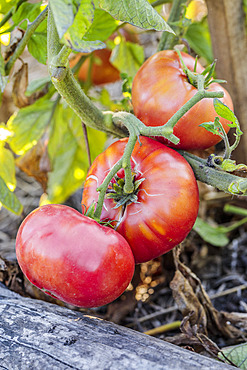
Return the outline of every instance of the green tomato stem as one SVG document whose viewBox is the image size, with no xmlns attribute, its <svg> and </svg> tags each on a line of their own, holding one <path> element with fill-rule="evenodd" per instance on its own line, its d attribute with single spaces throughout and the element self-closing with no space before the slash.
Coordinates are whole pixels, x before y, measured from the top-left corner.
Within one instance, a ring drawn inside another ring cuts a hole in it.
<svg viewBox="0 0 247 370">
<path fill-rule="evenodd" d="M 39 15 L 33 22 L 28 25 L 25 33 L 24 36 L 20 42 L 19 42 L 17 47 L 15 51 L 8 61 L 5 66 L 5 75 L 9 75 L 10 72 L 16 61 L 22 53 L 31 37 L 37 28 L 47 16 L 48 12 L 48 5 Z"/>
<path fill-rule="evenodd" d="M 179 27 L 174 26 L 170 24 L 177 21 L 181 18 L 180 17 L 183 5 L 185 4 L 187 0 L 173 0 L 172 7 L 168 20 L 168 24 L 170 25 L 174 32 L 178 31 Z M 166 32 L 163 32 L 158 46 L 157 51 L 166 50 L 172 49 L 178 42 L 179 39 L 177 35 Z"/>
<path fill-rule="evenodd" d="M 167 3 L 171 3 L 173 1 L 171 0 L 157 0 L 151 3 L 152 7 L 154 7 L 154 8 L 160 5 L 167 4 Z"/>
<path fill-rule="evenodd" d="M 207 161 L 192 154 L 181 150 L 177 150 L 188 162 L 191 166 L 194 172 L 196 179 L 214 187 L 222 191 L 235 195 L 247 195 L 247 179 L 239 177 L 223 171 L 218 170 L 207 165 Z"/>
<path fill-rule="evenodd" d="M 124 125 L 129 131 L 129 138 L 124 151 L 123 155 L 120 159 L 112 168 L 105 178 L 103 182 L 97 190 L 99 192 L 99 196 L 96 209 L 94 215 L 95 220 L 100 220 L 100 218 L 106 193 L 109 184 L 112 179 L 117 173 L 121 168 L 124 168 L 125 176 L 125 180 L 124 191 L 126 194 L 130 194 L 134 191 L 134 186 L 132 178 L 132 174 L 131 163 L 130 159 L 139 134 L 138 126 L 132 124 L 138 119 L 130 113 L 120 112 L 113 115 L 113 121 L 119 125 L 119 126 Z M 138 120 L 141 124 L 144 124 Z"/>
<path fill-rule="evenodd" d="M 224 207 L 224 212 L 230 213 L 243 216 L 247 216 L 247 210 L 243 208 L 238 207 L 228 204 L 227 203 Z"/>
<path fill-rule="evenodd" d="M 202 90 L 198 90 L 196 94 L 179 109 L 168 121 L 164 127 L 174 128 L 175 125 L 182 116 L 193 107 L 196 103 L 205 98 L 212 98 L 216 97 L 216 96 L 220 98 L 224 96 L 224 95 L 223 91 L 214 92 L 212 91 L 207 91 L 203 89 Z"/>
</svg>

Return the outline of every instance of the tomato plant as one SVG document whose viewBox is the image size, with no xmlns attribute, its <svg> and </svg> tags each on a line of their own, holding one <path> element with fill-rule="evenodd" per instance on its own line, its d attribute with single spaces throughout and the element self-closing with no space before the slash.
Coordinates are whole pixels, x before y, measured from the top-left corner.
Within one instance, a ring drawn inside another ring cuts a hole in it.
<svg viewBox="0 0 247 370">
<path fill-rule="evenodd" d="M 132 278 L 134 270 L 134 261 L 132 252 L 128 244 L 121 235 L 112 229 L 101 225 L 71 208 L 63 205 L 47 205 L 36 209 L 25 218 L 18 231 L 16 242 L 16 253 L 19 264 L 24 274 L 33 284 L 47 293 L 61 300 L 77 306 L 90 307 L 100 306 L 111 302 L 124 292 Z"/>
<path fill-rule="evenodd" d="M 87 81 L 88 75 L 90 73 L 90 82 L 95 85 L 102 85 L 108 83 L 112 83 L 120 80 L 120 72 L 110 61 L 112 50 L 109 48 L 99 50 L 95 50 L 85 61 L 80 68 L 78 74 L 78 79 L 81 81 Z M 124 28 L 120 28 L 119 33 L 128 41 L 137 42 L 137 36 Z M 78 62 L 80 58 L 83 54 L 79 53 L 71 60 L 70 65 L 72 67 Z M 119 34 L 115 32 L 109 39 L 114 40 Z"/>
<path fill-rule="evenodd" d="M 190 231 L 196 219 L 199 205 L 197 184 L 192 169 L 182 156 L 172 149 L 150 138 L 140 137 L 141 145 L 137 142 L 132 153 L 131 162 L 135 190 L 133 194 L 123 194 L 121 188 L 123 184 L 124 171 L 120 170 L 112 180 L 107 193 L 102 212 L 101 219 L 115 220 L 116 229 L 128 242 L 132 249 L 136 263 L 144 262 L 152 259 L 167 252 L 182 241 Z M 122 157 L 127 141 L 126 137 L 114 143 L 98 156 L 93 163 L 85 181 L 82 204 L 88 208 L 93 201 L 97 202 L 98 194 L 96 190 L 112 167 Z"/>
<path fill-rule="evenodd" d="M 159 126 L 164 124 L 191 98 L 195 95 L 198 89 L 190 83 L 183 69 L 178 55 L 176 51 L 165 50 L 155 54 L 144 63 L 137 73 L 133 81 L 132 94 L 132 102 L 135 115 L 147 126 Z M 181 140 L 175 147 L 186 150 L 195 149 L 205 149 L 210 147 L 221 141 L 221 137 L 208 131 L 199 125 L 205 122 L 213 121 L 217 115 L 214 108 L 212 99 L 203 99 L 190 109 L 176 124 L 173 133 Z M 232 99 L 226 90 L 216 83 L 211 83 L 208 88 L 207 91 L 224 91 L 224 96 L 221 101 L 230 108 L 233 109 Z M 194 71 L 195 59 L 186 53 L 182 53 L 183 60 L 190 71 Z M 229 131 L 228 121 L 220 117 L 220 121 L 226 133 Z M 204 69 L 197 61 L 196 72 L 201 73 Z M 166 139 L 160 138 L 160 140 L 174 147 L 174 144 L 170 143 Z"/>
</svg>

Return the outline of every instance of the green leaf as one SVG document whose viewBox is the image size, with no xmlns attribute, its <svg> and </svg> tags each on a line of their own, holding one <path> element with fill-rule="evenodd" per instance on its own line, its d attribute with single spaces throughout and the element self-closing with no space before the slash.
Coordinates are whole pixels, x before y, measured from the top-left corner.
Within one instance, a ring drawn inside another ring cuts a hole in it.
<svg viewBox="0 0 247 370">
<path fill-rule="evenodd" d="M 203 240 L 215 246 L 222 247 L 226 246 L 229 242 L 229 240 L 225 233 L 221 228 L 222 227 L 214 227 L 209 224 L 201 219 L 201 218 L 197 217 L 196 221 L 193 227 L 193 228 L 200 236 Z"/>
<path fill-rule="evenodd" d="M 63 202 L 75 191 L 81 186 L 86 176 L 88 168 L 88 162 L 83 134 L 81 121 L 77 115 L 66 105 L 60 104 L 56 109 L 52 122 L 52 129 L 48 146 L 48 151 L 53 170 L 49 173 L 48 180 L 48 187 L 47 191 L 48 195 L 48 200 L 53 203 L 59 203 Z M 89 144 L 92 158 L 94 158 L 102 151 L 107 136 L 102 132 L 93 130 L 88 127 Z"/>
<path fill-rule="evenodd" d="M 104 41 L 108 39 L 116 29 L 118 26 L 118 22 L 108 13 L 101 9 L 95 9 L 94 18 L 93 22 L 89 29 L 83 38 L 86 41 L 98 41 L 96 40 Z"/>
<path fill-rule="evenodd" d="M 31 81 L 27 88 L 25 92 L 25 95 L 29 97 L 30 96 L 34 93 L 43 89 L 47 83 L 51 82 L 51 80 L 49 76 L 46 77 Z"/>
<path fill-rule="evenodd" d="M 129 42 L 124 41 L 122 40 L 112 51 L 110 60 L 113 65 L 123 73 L 125 73 L 132 77 L 134 77 L 137 72 L 144 61 L 144 51 L 142 46 Z"/>
<path fill-rule="evenodd" d="M 43 63 L 41 64 L 46 64 L 47 58 L 47 36 L 45 33 L 41 33 L 35 32 L 31 37 L 28 43 L 28 50 L 33 57 L 39 61 L 37 62 Z"/>
<path fill-rule="evenodd" d="M 226 119 L 231 122 L 233 123 L 229 124 L 230 127 L 235 127 L 239 128 L 239 123 L 237 118 L 230 108 L 225 105 L 222 101 L 216 98 L 214 98 L 214 107 L 217 114 L 221 117 Z"/>
<path fill-rule="evenodd" d="M 128 0 L 99 0 L 100 7 L 110 13 L 115 19 L 132 24 L 135 26 L 146 29 L 154 29 L 158 31 L 167 31 L 174 34 L 173 30 L 170 27 L 164 20 L 149 3 L 145 0 L 138 0 L 134 1 Z"/>
<path fill-rule="evenodd" d="M 18 215 L 22 213 L 23 208 L 20 202 L 14 193 L 11 192 L 7 186 L 2 178 L 0 176 L 0 207 L 1 205 L 3 206 L 10 211 Z"/>
<path fill-rule="evenodd" d="M 47 55 L 47 19 L 45 19 L 39 26 L 33 34 L 30 39 L 27 46 L 29 51 L 31 55 L 41 63 L 46 65 Z M 21 28 L 26 29 L 27 27 L 27 18 L 29 22 L 33 22 L 38 16 L 42 11 L 44 7 L 41 2 L 34 4 L 28 3 L 24 3 L 19 7 L 17 12 L 13 15 L 12 19 L 15 25 L 19 25 L 21 22 Z"/>
<path fill-rule="evenodd" d="M 4 181 L 9 189 L 9 190 L 13 191 L 15 189 L 16 185 L 15 166 L 15 162 L 14 157 L 11 151 L 3 146 L 3 144 L 0 144 L 0 176 Z"/>
<path fill-rule="evenodd" d="M 12 18 L 12 22 L 13 20 L 15 26 L 20 24 L 21 22 L 21 28 L 22 28 L 26 29 L 27 25 L 27 20 L 30 22 L 34 21 L 37 17 L 42 11 L 43 10 L 42 3 L 42 2 L 37 3 L 33 4 L 28 2 L 24 2 L 18 9 L 17 12 L 13 14 Z M 26 20 L 23 22 L 21 21 Z"/>
<path fill-rule="evenodd" d="M 16 113 L 11 116 L 7 124 L 8 129 L 13 132 L 14 136 L 9 139 L 9 143 L 11 148 L 16 154 L 21 155 L 25 153 L 35 145 L 41 137 L 45 129 L 50 122 L 54 102 L 48 100 L 44 97 L 35 102 L 33 105 L 20 109 L 16 115 Z"/>
<path fill-rule="evenodd" d="M 74 20 L 73 5 L 73 1 L 71 0 L 50 0 L 50 5 L 54 19 L 58 34 L 60 39 L 61 39 L 64 34 L 71 25 L 73 24 Z"/>
<path fill-rule="evenodd" d="M 189 44 L 189 45 L 196 53 L 197 54 L 202 57 L 205 58 L 208 63 L 212 63 L 214 59 L 213 55 L 210 35 L 208 27 L 207 19 L 205 18 L 200 22 L 191 23 L 191 24 L 188 28 L 186 33 L 185 34 L 185 38 Z"/>
<path fill-rule="evenodd" d="M 16 5 L 19 0 L 11 0 L 7 1 L 5 0 L 1 0 L 0 3 L 0 13 L 4 14 L 8 12 L 12 7 Z"/>
<path fill-rule="evenodd" d="M 98 49 L 104 48 L 106 46 L 102 42 L 98 41 L 90 44 L 87 40 L 81 40 L 90 27 L 92 23 L 94 15 L 94 8 L 93 3 L 89 0 L 82 0 L 80 4 L 79 8 L 75 17 L 73 23 L 67 30 L 62 37 L 61 41 L 69 47 L 76 51 L 84 52 L 88 52 L 89 47 L 91 51 L 97 48 Z"/>
<path fill-rule="evenodd" d="M 220 135 L 221 136 L 217 127 L 215 127 L 215 122 L 206 122 L 199 125 L 199 126 L 204 128 L 208 131 L 216 135 Z"/>
<path fill-rule="evenodd" d="M 221 352 L 218 353 L 218 357 L 223 360 L 227 362 L 229 362 L 225 359 L 228 358 L 231 362 L 231 364 L 233 364 L 239 368 L 245 370 L 247 370 L 247 343 L 243 343 L 243 344 L 222 348 Z"/>
</svg>

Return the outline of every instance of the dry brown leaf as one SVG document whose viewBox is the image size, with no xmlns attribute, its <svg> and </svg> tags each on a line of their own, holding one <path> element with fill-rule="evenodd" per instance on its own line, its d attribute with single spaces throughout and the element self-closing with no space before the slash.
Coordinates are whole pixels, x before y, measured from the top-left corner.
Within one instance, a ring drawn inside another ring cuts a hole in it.
<svg viewBox="0 0 247 370">
<path fill-rule="evenodd" d="M 23 63 L 19 70 L 14 74 L 13 78 L 14 82 L 13 83 L 12 96 L 14 103 L 18 108 L 22 108 L 32 104 L 38 99 L 45 95 L 48 91 L 48 85 L 45 86 L 42 90 L 35 92 L 30 96 L 26 97 L 25 93 L 28 86 L 28 65 L 27 63 Z"/>
<path fill-rule="evenodd" d="M 37 144 L 24 155 L 20 157 L 16 160 L 16 165 L 24 172 L 28 175 L 34 177 L 41 185 L 44 191 L 46 191 L 48 178 L 48 173 L 51 169 L 48 155 L 47 150 L 47 143 L 44 136 Z"/>
<path fill-rule="evenodd" d="M 191 337 L 197 337 L 205 343 L 206 339 L 205 338 L 208 334 L 221 335 L 227 338 L 231 338 L 237 340 L 242 340 L 247 338 L 247 331 L 239 330 L 237 323 L 229 321 L 229 316 L 222 312 L 217 311 L 213 306 L 210 299 L 197 276 L 186 266 L 179 260 L 180 249 L 176 248 L 173 253 L 176 270 L 174 278 L 170 284 L 171 290 L 172 288 L 174 298 L 178 306 L 184 317 L 184 324 L 182 328 L 184 333 Z"/>
</svg>

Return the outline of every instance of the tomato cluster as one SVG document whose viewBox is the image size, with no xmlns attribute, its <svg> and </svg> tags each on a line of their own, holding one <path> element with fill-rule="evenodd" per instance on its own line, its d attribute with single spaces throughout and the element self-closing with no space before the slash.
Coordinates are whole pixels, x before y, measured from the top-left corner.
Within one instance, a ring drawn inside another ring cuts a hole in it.
<svg viewBox="0 0 247 370">
<path fill-rule="evenodd" d="M 123 293 L 132 279 L 135 263 L 145 262 L 164 254 L 183 241 L 192 228 L 197 216 L 199 204 L 198 188 L 194 174 L 189 164 L 178 152 L 164 144 L 164 139 L 160 138 L 156 141 L 148 137 L 140 136 L 133 149 L 130 160 L 133 190 L 130 194 L 125 192 L 125 173 L 122 167 L 109 181 L 104 199 L 100 222 L 95 221 L 90 213 L 99 199 L 98 189 L 115 164 L 121 160 L 128 142 L 127 138 L 116 141 L 95 159 L 88 173 L 84 186 L 82 201 L 82 208 L 88 211 L 86 216 L 64 205 L 48 205 L 41 207 L 30 213 L 20 226 L 16 241 L 17 259 L 24 273 L 32 283 L 52 296 L 74 305 L 86 307 L 100 306 L 109 303 Z M 196 93 L 197 89 L 189 83 L 176 52 L 164 51 L 156 54 L 145 62 L 135 77 L 133 85 L 133 105 L 135 113 L 145 124 L 153 126 L 165 124 L 170 117 L 191 97 Z M 173 132 L 181 139 L 178 147 L 187 149 L 206 148 L 218 142 L 222 138 L 207 131 L 198 125 L 204 122 L 214 120 L 215 113 L 211 99 L 203 100 L 198 103 L 179 120 Z M 183 53 L 184 62 L 191 71 L 194 67 L 194 59 Z M 225 90 L 224 102 L 232 108 L 231 98 Z M 211 83 L 209 89 L 216 91 L 223 88 Z M 224 128 L 227 132 L 229 128 L 226 120 L 220 119 Z M 202 68 L 198 62 L 196 72 L 202 72 Z"/>
<path fill-rule="evenodd" d="M 19 228 L 16 241 L 16 251 L 19 264 L 23 272 L 32 283 L 54 297 L 74 305 L 86 307 L 100 306 L 111 302 L 124 292 L 133 277 L 134 264 L 150 260 L 167 252 L 183 240 L 191 229 L 197 216 L 199 200 L 197 184 L 192 169 L 182 156 L 170 148 L 150 138 L 140 137 L 141 144 L 137 141 L 131 158 L 133 181 L 137 185 L 130 199 L 135 199 L 124 202 L 126 194 L 122 191 L 118 198 L 114 197 L 117 188 L 124 185 L 124 171 L 120 170 L 110 182 L 101 217 L 102 221 L 111 221 L 116 230 L 105 226 L 67 206 L 61 205 L 48 205 L 38 208 L 28 215 Z M 121 157 L 127 142 L 127 138 L 116 142 L 96 158 L 88 174 L 84 189 L 82 203 L 87 208 L 98 199 L 97 188 L 112 167 Z M 116 204 L 122 199 L 121 205 Z"/>
</svg>

